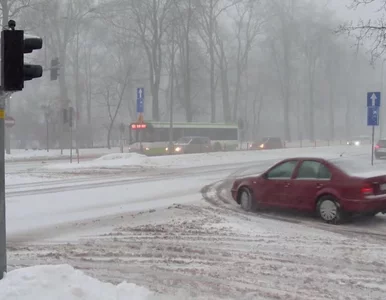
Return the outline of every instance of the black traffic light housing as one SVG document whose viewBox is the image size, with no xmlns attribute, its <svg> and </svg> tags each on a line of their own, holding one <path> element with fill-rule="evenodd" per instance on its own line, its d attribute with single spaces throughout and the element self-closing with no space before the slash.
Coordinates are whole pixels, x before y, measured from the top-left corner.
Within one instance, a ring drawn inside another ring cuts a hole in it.
<svg viewBox="0 0 386 300">
<path fill-rule="evenodd" d="M 1 86 L 4 91 L 21 91 L 24 87 L 24 81 L 33 80 L 31 79 L 42 77 L 43 73 L 43 69 L 41 65 L 24 64 L 24 54 L 33 52 L 33 50 L 37 50 L 42 48 L 43 42 L 41 38 L 24 34 L 24 30 L 15 30 L 16 23 L 12 20 L 8 23 L 10 30 L 3 30 L 1 34 Z"/>
<path fill-rule="evenodd" d="M 55 58 L 51 60 L 50 75 L 50 79 L 53 81 L 58 79 L 60 66 L 59 58 Z"/>
</svg>

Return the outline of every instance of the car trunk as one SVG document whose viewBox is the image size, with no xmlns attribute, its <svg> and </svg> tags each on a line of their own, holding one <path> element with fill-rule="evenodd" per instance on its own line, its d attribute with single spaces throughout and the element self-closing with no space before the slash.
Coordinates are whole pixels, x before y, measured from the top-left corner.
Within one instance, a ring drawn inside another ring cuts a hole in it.
<svg viewBox="0 0 386 300">
<path fill-rule="evenodd" d="M 386 194 L 386 175 L 377 175 L 379 176 L 374 176 L 366 178 L 364 178 L 364 183 L 370 185 L 370 186 L 373 190 L 373 194 L 376 195 Z"/>
<path fill-rule="evenodd" d="M 373 171 L 364 172 L 357 174 L 355 174 L 355 177 L 359 178 L 362 182 L 362 194 L 373 195 L 381 195 L 385 194 L 386 196 L 386 172 L 382 170 L 371 170 Z"/>
</svg>

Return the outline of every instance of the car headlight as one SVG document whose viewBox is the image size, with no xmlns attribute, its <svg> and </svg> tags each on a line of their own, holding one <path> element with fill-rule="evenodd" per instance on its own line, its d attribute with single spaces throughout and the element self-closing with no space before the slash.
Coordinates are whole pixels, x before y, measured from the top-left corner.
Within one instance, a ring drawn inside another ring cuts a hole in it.
<svg viewBox="0 0 386 300">
<path fill-rule="evenodd" d="M 176 152 L 180 152 L 182 150 L 181 147 L 176 147 L 175 150 Z"/>
<path fill-rule="evenodd" d="M 261 143 L 260 148 L 264 148 L 264 144 L 262 144 Z"/>
<path fill-rule="evenodd" d="M 359 141 L 355 141 L 354 145 L 355 144 L 357 146 L 361 145 L 360 144 L 360 142 Z"/>
<path fill-rule="evenodd" d="M 147 147 L 146 146 L 145 150 L 148 151 L 151 149 Z"/>
<path fill-rule="evenodd" d="M 168 147 L 167 148 L 166 146 L 165 151 L 168 151 Z"/>
<path fill-rule="evenodd" d="M 350 142 L 347 142 L 347 145 L 350 145 Z"/>
</svg>

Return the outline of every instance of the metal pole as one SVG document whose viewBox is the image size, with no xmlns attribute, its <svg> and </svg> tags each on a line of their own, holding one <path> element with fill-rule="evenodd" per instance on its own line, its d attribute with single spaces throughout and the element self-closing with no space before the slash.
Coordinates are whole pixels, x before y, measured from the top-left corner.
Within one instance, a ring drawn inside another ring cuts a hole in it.
<svg viewBox="0 0 386 300">
<path fill-rule="evenodd" d="M 372 141 L 371 156 L 371 164 L 374 165 L 374 140 L 375 130 L 375 126 L 372 126 Z"/>
<path fill-rule="evenodd" d="M 5 114 L 5 97 L 4 92 L 0 91 L 0 280 L 3 279 L 4 273 L 8 272 L 7 271 L 7 265 L 6 242 L 6 215 L 5 192 L 5 128 L 4 124 Z"/>
<path fill-rule="evenodd" d="M 70 163 L 72 163 L 72 154 L 73 142 L 72 138 L 73 140 L 72 133 L 72 124 L 70 124 Z M 70 122 L 72 121 L 71 119 Z"/>
<path fill-rule="evenodd" d="M 380 119 L 380 128 L 379 137 L 381 140 L 383 135 L 384 117 L 382 111 L 382 109 L 380 109 L 379 117 Z M 385 60 L 384 58 L 382 62 L 381 79 L 381 95 L 383 95 L 384 81 L 384 66 Z"/>
<path fill-rule="evenodd" d="M 78 138 L 79 131 L 78 133 L 78 123 L 76 123 L 76 132 L 75 130 L 76 138 L 76 146 L 77 160 L 78 165 L 80 161 L 79 141 Z"/>
<path fill-rule="evenodd" d="M 120 152 L 123 153 L 123 134 L 121 129 L 120 132 Z"/>
<path fill-rule="evenodd" d="M 169 128 L 169 140 L 168 151 L 170 155 L 174 153 L 173 136 L 173 114 L 174 108 L 173 110 L 174 102 L 174 69 L 175 49 L 175 43 L 174 36 L 175 32 L 174 31 L 175 27 L 173 23 L 172 25 L 172 44 L 171 63 L 171 67 L 170 78 L 171 82 L 170 89 L 170 108 L 169 115 L 170 113 Z"/>
<path fill-rule="evenodd" d="M 140 149 L 140 153 L 143 154 L 144 152 L 142 142 L 142 132 L 141 130 L 143 129 L 139 130 L 139 139 Z"/>
<path fill-rule="evenodd" d="M 6 152 L 7 154 L 11 154 L 10 136 L 10 128 L 5 128 L 5 144 Z M 9 97 L 6 97 L 5 108 L 8 112 L 8 116 L 9 115 L 11 114 L 10 103 L 11 102 Z"/>
<path fill-rule="evenodd" d="M 47 152 L 49 152 L 49 126 L 48 113 L 46 113 L 46 140 Z"/>
</svg>

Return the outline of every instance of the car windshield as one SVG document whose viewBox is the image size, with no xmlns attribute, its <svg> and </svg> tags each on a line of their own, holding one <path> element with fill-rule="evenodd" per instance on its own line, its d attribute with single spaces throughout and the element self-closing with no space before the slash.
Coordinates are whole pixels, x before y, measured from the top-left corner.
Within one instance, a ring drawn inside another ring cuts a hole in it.
<svg viewBox="0 0 386 300">
<path fill-rule="evenodd" d="M 267 137 L 266 138 L 262 138 L 260 141 L 260 144 L 266 143 L 271 139 Z"/>
<path fill-rule="evenodd" d="M 177 140 L 177 144 L 187 144 L 193 139 L 189 137 L 183 137 Z"/>
<path fill-rule="evenodd" d="M 386 147 L 386 140 L 380 140 L 378 143 L 379 146 L 382 147 Z"/>
<path fill-rule="evenodd" d="M 372 166 L 370 161 L 365 161 L 349 159 L 336 159 L 334 160 L 330 160 L 330 162 L 334 164 L 337 167 L 346 173 L 350 174 L 354 173 L 365 172 L 369 171 L 380 170 L 379 166 L 376 165 Z"/>
</svg>

